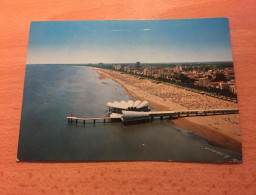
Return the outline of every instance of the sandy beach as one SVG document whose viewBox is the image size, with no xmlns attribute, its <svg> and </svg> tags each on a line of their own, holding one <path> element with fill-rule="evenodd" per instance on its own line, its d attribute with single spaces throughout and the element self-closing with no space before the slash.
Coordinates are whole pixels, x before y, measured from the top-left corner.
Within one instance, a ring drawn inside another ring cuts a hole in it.
<svg viewBox="0 0 256 195">
<path fill-rule="evenodd" d="M 161 83 L 157 84 L 148 79 L 139 79 L 138 77 L 126 74 L 121 74 L 120 72 L 97 68 L 92 68 L 100 74 L 99 79 L 109 78 L 121 84 L 131 98 L 138 100 L 145 100 L 149 101 L 151 107 L 160 111 L 166 110 L 199 109 L 216 109 L 237 108 L 237 104 L 235 103 L 195 93 Z M 241 152 L 241 142 L 239 120 L 239 114 L 231 114 L 229 115 L 216 115 L 196 117 L 179 118 L 171 121 L 176 125 L 188 130 L 192 130 L 197 135 L 206 139 L 211 143 L 215 145 Z"/>
</svg>

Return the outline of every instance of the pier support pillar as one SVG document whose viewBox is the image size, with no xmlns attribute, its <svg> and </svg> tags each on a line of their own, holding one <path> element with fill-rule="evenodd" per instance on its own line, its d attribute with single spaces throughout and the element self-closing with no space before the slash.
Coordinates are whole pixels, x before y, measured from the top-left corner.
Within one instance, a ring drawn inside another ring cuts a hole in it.
<svg viewBox="0 0 256 195">
<path fill-rule="evenodd" d="M 160 120 L 163 120 L 163 116 L 160 116 Z"/>
<path fill-rule="evenodd" d="M 152 117 L 151 115 L 151 121 L 155 120 L 154 119 L 153 115 Z"/>
<path fill-rule="evenodd" d="M 105 120 L 104 118 L 104 122 L 105 124 Z"/>
<path fill-rule="evenodd" d="M 94 120 L 94 125 L 95 123 L 95 118 Z"/>
<path fill-rule="evenodd" d="M 76 123 L 77 125 L 77 121 L 78 121 L 76 118 Z"/>
<path fill-rule="evenodd" d="M 83 124 L 85 124 L 85 120 L 83 120 Z"/>
</svg>

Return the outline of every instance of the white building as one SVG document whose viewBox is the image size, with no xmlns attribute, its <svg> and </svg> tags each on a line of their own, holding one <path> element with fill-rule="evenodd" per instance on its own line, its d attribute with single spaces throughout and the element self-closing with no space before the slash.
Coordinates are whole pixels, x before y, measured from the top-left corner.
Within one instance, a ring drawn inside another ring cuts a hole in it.
<svg viewBox="0 0 256 195">
<path fill-rule="evenodd" d="M 230 85 L 229 88 L 230 91 L 234 94 L 236 94 L 236 86 L 234 85 Z"/>
<path fill-rule="evenodd" d="M 122 65 L 114 65 L 114 69 L 119 70 L 123 69 L 122 68 Z"/>
<path fill-rule="evenodd" d="M 230 84 L 226 83 L 221 83 L 220 82 L 219 87 L 221 90 L 228 89 L 229 91 L 229 88 Z"/>
</svg>

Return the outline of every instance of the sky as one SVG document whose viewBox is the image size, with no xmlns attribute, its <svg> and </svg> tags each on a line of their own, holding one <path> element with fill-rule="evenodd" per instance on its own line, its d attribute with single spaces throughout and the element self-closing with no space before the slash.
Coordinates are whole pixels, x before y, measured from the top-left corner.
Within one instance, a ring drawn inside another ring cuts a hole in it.
<svg viewBox="0 0 256 195">
<path fill-rule="evenodd" d="M 210 19 L 186 19 L 164 20 L 118 20 L 78 21 L 59 21 L 37 22 L 32 22 L 30 28 L 27 62 L 27 64 L 77 64 L 97 63 L 101 62 L 106 63 L 133 63 L 138 61 L 142 63 L 156 63 L 195 62 L 222 61 L 232 61 L 232 57 L 228 18 L 212 18 Z"/>
</svg>

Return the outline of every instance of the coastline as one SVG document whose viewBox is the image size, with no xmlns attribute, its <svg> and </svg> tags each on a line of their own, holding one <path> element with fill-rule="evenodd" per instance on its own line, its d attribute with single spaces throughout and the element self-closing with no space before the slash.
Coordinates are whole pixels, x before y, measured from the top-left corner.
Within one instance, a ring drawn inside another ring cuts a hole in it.
<svg viewBox="0 0 256 195">
<path fill-rule="evenodd" d="M 204 109 L 219 108 L 236 108 L 236 104 L 217 99 L 210 97 L 206 97 L 200 94 L 197 94 L 170 86 L 161 83 L 157 84 L 148 79 L 141 80 L 135 76 L 120 73 L 115 71 L 97 68 L 93 68 L 99 75 L 100 80 L 107 78 L 111 79 L 122 85 L 129 97 L 138 100 L 147 100 L 152 108 L 159 111 L 169 110 L 192 109 L 199 109 L 206 108 Z M 196 135 L 204 138 L 214 145 L 240 152 L 242 149 L 239 124 L 239 115 L 213 115 L 215 116 L 179 118 L 171 121 L 173 124 L 182 128 L 193 131 Z"/>
</svg>

